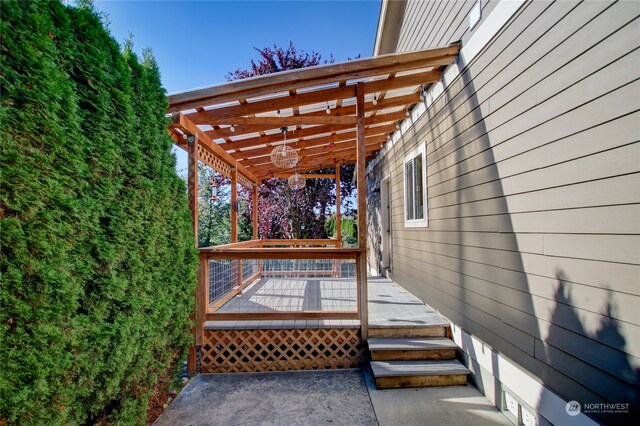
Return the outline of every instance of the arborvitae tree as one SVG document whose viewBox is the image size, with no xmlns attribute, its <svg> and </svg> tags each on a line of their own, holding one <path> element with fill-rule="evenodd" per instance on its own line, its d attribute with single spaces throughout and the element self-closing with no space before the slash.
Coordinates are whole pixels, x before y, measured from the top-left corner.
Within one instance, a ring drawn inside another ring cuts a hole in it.
<svg viewBox="0 0 640 426">
<path fill-rule="evenodd" d="M 1 166 L 0 183 L 1 250 L 0 326 L 2 339 L 0 343 L 0 419 L 13 424 L 80 424 L 106 421 L 124 424 L 144 424 L 146 417 L 147 399 L 158 374 L 165 373 L 170 360 L 186 349 L 197 261 L 184 185 L 176 174 L 164 115 L 168 105 L 156 65 L 149 53 L 140 62 L 128 43 L 122 52 L 89 4 L 74 8 L 55 2 L 2 2 L 1 12 L 0 81 L 2 91 L 0 107 Z"/>
<path fill-rule="evenodd" d="M 224 177 L 203 163 L 199 163 L 198 168 L 198 190 L 199 194 L 198 201 L 199 206 L 198 221 L 198 229 L 199 247 L 207 247 L 216 245 L 227 244 L 231 242 L 231 229 L 230 214 L 231 210 L 230 201 L 230 179 Z M 212 199 L 213 192 L 210 183 L 212 176 L 218 183 L 216 200 Z"/>
</svg>

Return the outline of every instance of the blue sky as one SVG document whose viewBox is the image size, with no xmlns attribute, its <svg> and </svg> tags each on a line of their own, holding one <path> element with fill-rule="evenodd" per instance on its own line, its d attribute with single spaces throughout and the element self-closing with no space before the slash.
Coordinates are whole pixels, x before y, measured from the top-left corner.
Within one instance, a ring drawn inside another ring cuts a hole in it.
<svg viewBox="0 0 640 426">
<path fill-rule="evenodd" d="M 135 1 L 95 1 L 97 9 L 108 14 L 111 33 L 120 42 L 126 39 L 129 33 L 133 33 L 134 47 L 138 53 L 145 47 L 151 47 L 162 72 L 162 81 L 168 93 L 225 82 L 224 75 L 239 68 L 247 68 L 250 60 L 257 57 L 252 47 L 261 48 L 275 44 L 286 47 L 291 39 L 297 48 L 309 52 L 314 49 L 327 59 L 331 53 L 338 62 L 360 54 L 364 57 L 372 56 L 380 4 L 380 0 L 353 1 Z"/>
<path fill-rule="evenodd" d="M 239 68 L 248 68 L 251 59 L 257 59 L 257 53 L 252 49 L 275 45 L 287 47 L 291 40 L 297 49 L 307 52 L 316 51 L 326 58 L 332 54 L 337 62 L 359 55 L 372 57 L 381 0 L 339 1 L 320 0 L 316 1 L 216 1 L 197 1 L 177 0 L 169 1 L 95 0 L 96 9 L 108 15 L 109 27 L 114 38 L 121 43 L 132 33 L 135 51 L 139 53 L 145 48 L 151 48 L 160 68 L 163 85 L 169 94 L 175 92 L 226 82 L 224 75 Z M 187 157 L 185 151 L 175 148 L 178 174 L 185 175 Z"/>
</svg>

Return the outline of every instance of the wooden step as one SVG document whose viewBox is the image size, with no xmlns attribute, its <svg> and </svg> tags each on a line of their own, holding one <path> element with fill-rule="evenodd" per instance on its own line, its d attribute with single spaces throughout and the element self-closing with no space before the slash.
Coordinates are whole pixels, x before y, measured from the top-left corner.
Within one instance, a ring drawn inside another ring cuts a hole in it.
<svg viewBox="0 0 640 426">
<path fill-rule="evenodd" d="M 448 326 L 440 325 L 430 325 L 432 326 L 408 327 L 404 326 L 392 327 L 370 327 L 368 331 L 368 338 L 387 337 L 446 337 L 448 332 Z"/>
<path fill-rule="evenodd" d="M 411 361 L 371 361 L 371 367 L 377 388 L 381 389 L 415 387 L 429 387 L 442 386 L 467 385 L 467 375 L 471 372 L 457 360 L 441 360 L 437 361 L 431 360 Z"/>
<path fill-rule="evenodd" d="M 454 359 L 457 346 L 454 342 L 447 338 L 443 337 L 434 337 L 430 338 L 419 337 L 415 338 L 372 338 L 368 339 L 368 345 L 371 352 L 371 360 L 376 361 L 405 360 L 433 360 Z"/>
</svg>

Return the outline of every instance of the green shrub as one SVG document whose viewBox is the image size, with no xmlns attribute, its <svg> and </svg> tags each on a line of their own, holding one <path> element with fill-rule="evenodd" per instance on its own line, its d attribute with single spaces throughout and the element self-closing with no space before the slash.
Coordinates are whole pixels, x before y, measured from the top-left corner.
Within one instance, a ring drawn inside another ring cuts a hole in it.
<svg viewBox="0 0 640 426">
<path fill-rule="evenodd" d="M 184 185 L 177 176 L 164 114 L 168 105 L 155 62 L 147 52 L 140 61 L 127 44 L 122 52 L 89 4 L 70 8 L 58 2 L 2 1 L 1 13 L 0 78 L 1 90 L 0 109 L 1 161 L 0 224 L 2 285 L 0 289 L 0 393 L 0 419 L 12 424 L 85 424 L 105 421 L 120 424 L 144 424 L 149 393 L 158 375 L 166 371 L 170 357 L 184 351 L 189 337 L 189 315 L 192 311 L 197 261 Z"/>
</svg>

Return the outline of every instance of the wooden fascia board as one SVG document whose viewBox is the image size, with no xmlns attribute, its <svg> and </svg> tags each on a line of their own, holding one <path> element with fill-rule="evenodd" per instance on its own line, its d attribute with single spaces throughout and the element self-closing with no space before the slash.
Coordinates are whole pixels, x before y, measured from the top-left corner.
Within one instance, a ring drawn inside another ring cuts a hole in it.
<svg viewBox="0 0 640 426">
<path fill-rule="evenodd" d="M 235 167 L 242 174 L 250 180 L 257 183 L 259 180 L 255 175 L 231 156 L 192 122 L 181 113 L 174 113 L 172 116 L 172 126 L 179 129 L 186 134 L 195 136 L 198 141 L 203 147 L 226 163 L 231 167 Z"/>
<path fill-rule="evenodd" d="M 290 108 L 321 103 L 338 99 L 346 99 L 355 97 L 355 85 L 346 85 L 348 86 L 313 91 L 263 100 L 237 105 L 200 111 L 186 114 L 195 124 L 207 124 L 214 120 L 230 118 L 275 111 Z M 367 93 L 371 93 L 390 90 L 439 81 L 442 72 L 438 70 L 432 70 L 403 76 L 383 79 L 366 82 L 364 86 Z"/>
</svg>

